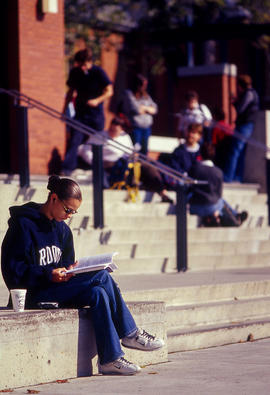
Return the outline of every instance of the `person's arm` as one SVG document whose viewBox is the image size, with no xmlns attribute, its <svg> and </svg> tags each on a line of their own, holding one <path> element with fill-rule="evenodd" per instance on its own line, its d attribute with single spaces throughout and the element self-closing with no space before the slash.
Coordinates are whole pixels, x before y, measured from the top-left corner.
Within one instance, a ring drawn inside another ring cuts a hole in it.
<svg viewBox="0 0 270 395">
<path fill-rule="evenodd" d="M 91 99 L 88 100 L 87 103 L 90 107 L 96 107 L 100 104 L 104 102 L 104 101 L 112 96 L 114 91 L 113 90 L 113 86 L 111 83 L 104 88 L 102 95 L 98 96 L 97 98 Z"/>
<path fill-rule="evenodd" d="M 135 96 L 132 91 L 128 90 L 126 90 L 123 101 L 124 111 L 128 116 L 132 116 L 141 114 L 140 110 L 140 106 Z"/>
<path fill-rule="evenodd" d="M 157 112 L 157 108 L 151 105 L 147 106 L 146 105 L 142 105 L 141 107 L 140 105 L 140 113 L 143 114 L 147 113 L 151 115 L 155 115 Z"/>
<path fill-rule="evenodd" d="M 234 103 L 235 109 L 236 107 L 237 114 L 242 114 L 254 100 L 254 95 L 252 90 L 248 90 L 243 96 Z"/>
<path fill-rule="evenodd" d="M 4 239 L 2 246 L 2 272 L 5 280 L 11 288 L 21 287 L 32 288 L 42 281 L 50 281 L 51 279 L 53 267 L 48 265 L 46 266 L 41 266 L 33 263 L 34 259 L 35 249 L 33 245 L 29 230 L 18 222 L 15 222 L 9 229 Z"/>
<path fill-rule="evenodd" d="M 31 233 L 28 227 L 19 221 L 15 221 L 8 230 L 2 245 L 2 256 L 1 260 L 3 276 L 9 288 L 13 288 L 20 287 L 29 289 L 37 287 L 43 283 L 56 282 L 60 282 L 62 277 L 69 279 L 70 275 L 66 278 L 64 273 L 74 262 L 74 251 L 73 247 L 72 234 L 66 233 L 62 257 L 58 268 L 56 264 L 41 265 L 37 261 L 38 257 L 36 255 L 37 251 L 32 239 Z"/>
<path fill-rule="evenodd" d="M 67 274 L 66 271 L 71 269 L 75 267 L 78 263 L 77 261 L 74 263 L 75 258 L 74 251 L 73 235 L 70 229 L 67 225 L 63 223 L 62 226 L 61 232 L 63 239 L 62 253 L 60 267 L 53 268 L 51 275 L 51 282 L 60 282 L 67 281 L 75 275 L 73 273 Z"/>
<path fill-rule="evenodd" d="M 140 106 L 140 109 L 142 113 L 149 113 L 147 114 L 153 115 L 157 114 L 158 110 L 158 106 L 157 105 L 152 99 L 149 95 L 148 97 L 148 103 Z"/>
<path fill-rule="evenodd" d="M 74 88 L 69 88 L 66 95 L 63 108 L 62 113 L 65 114 L 69 104 L 73 99 L 75 92 L 76 92 Z"/>
<path fill-rule="evenodd" d="M 210 111 L 206 105 L 202 104 L 201 103 L 200 107 L 204 117 L 204 123 L 203 121 L 204 126 L 208 127 L 209 126 L 210 126 L 212 119 L 212 115 Z"/>
</svg>

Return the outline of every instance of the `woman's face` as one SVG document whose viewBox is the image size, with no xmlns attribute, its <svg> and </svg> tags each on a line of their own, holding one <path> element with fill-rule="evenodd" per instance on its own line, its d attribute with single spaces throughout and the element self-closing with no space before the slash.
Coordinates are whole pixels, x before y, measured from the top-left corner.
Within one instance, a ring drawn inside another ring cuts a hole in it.
<svg viewBox="0 0 270 395">
<path fill-rule="evenodd" d="M 194 98 L 192 100 L 191 98 L 188 102 L 187 100 L 187 108 L 191 110 L 195 109 L 198 105 L 198 101 Z"/>
<path fill-rule="evenodd" d="M 77 199 L 71 198 L 64 200 L 59 199 L 59 197 L 55 194 L 53 194 L 51 198 L 52 198 L 51 213 L 52 218 L 59 222 L 65 220 L 66 220 L 76 213 L 79 208 L 81 204 L 81 201 Z"/>
<path fill-rule="evenodd" d="M 119 125 L 117 125 L 113 123 L 110 126 L 109 130 L 109 134 L 111 138 L 115 138 L 119 136 L 120 136 L 123 131 L 122 127 Z"/>
<path fill-rule="evenodd" d="M 202 136 L 202 134 L 200 132 L 196 131 L 188 131 L 187 136 L 186 143 L 189 145 L 193 145 L 197 144 L 200 140 Z"/>
</svg>

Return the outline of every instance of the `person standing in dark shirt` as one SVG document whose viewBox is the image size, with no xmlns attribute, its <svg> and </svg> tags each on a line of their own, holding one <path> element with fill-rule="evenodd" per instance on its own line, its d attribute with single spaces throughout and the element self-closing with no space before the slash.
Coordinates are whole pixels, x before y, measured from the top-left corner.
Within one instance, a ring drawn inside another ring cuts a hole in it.
<svg viewBox="0 0 270 395">
<path fill-rule="evenodd" d="M 67 93 L 63 111 L 65 114 L 68 105 L 76 94 L 75 105 L 76 112 L 75 119 L 97 131 L 103 131 L 105 122 L 103 105 L 104 101 L 113 95 L 113 88 L 112 83 L 103 69 L 93 64 L 91 49 L 84 49 L 76 53 L 74 58 L 76 66 L 71 69 L 67 83 L 69 88 Z M 77 150 L 80 144 L 82 144 L 85 138 L 84 134 L 75 130 L 72 130 L 69 144 L 62 167 L 63 174 L 68 175 L 77 167 Z"/>
<path fill-rule="evenodd" d="M 243 182 L 245 153 L 246 147 L 246 140 L 250 138 L 253 132 L 257 113 L 259 109 L 259 98 L 257 92 L 252 87 L 252 78 L 248 75 L 242 75 L 238 77 L 238 97 L 233 102 L 237 113 L 235 135 L 232 139 L 232 141 L 224 171 L 224 182 L 230 182 L 234 181 Z"/>
</svg>

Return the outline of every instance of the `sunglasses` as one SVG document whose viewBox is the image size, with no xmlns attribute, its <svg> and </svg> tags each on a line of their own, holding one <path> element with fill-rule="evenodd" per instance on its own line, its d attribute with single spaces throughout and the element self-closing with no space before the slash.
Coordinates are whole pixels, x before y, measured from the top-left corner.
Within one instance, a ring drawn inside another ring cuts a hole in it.
<svg viewBox="0 0 270 395">
<path fill-rule="evenodd" d="M 62 200 L 59 199 L 61 202 L 64 210 L 66 214 L 71 214 L 73 215 L 77 213 L 77 211 L 72 209 L 65 206 Z"/>
</svg>

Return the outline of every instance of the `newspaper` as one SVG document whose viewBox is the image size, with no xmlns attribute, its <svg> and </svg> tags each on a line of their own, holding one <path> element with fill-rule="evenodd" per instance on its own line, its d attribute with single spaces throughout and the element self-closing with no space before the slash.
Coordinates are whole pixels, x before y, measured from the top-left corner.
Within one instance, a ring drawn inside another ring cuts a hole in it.
<svg viewBox="0 0 270 395">
<path fill-rule="evenodd" d="M 95 271 L 106 269 L 110 272 L 112 272 L 118 268 L 116 264 L 113 261 L 114 256 L 118 255 L 118 252 L 112 252 L 114 253 L 109 253 L 101 254 L 94 256 L 89 256 L 81 258 L 77 261 L 79 262 L 77 266 L 70 270 L 66 271 L 66 273 L 70 273 L 77 274 L 86 272 Z"/>
</svg>

